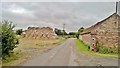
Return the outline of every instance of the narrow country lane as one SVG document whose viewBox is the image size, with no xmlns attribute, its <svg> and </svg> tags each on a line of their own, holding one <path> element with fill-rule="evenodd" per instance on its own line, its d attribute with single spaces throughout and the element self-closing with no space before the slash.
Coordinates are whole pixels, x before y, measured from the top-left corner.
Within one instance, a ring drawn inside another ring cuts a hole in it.
<svg viewBox="0 0 120 68">
<path fill-rule="evenodd" d="M 22 65 L 23 66 L 118 66 L 118 59 L 116 58 L 107 57 L 97 56 L 92 56 L 85 54 L 81 52 L 78 52 L 76 51 L 74 45 L 75 47 L 75 43 L 73 38 L 71 38 L 69 39 L 62 44 L 54 48 L 53 48 L 50 50 L 40 55 L 35 57 L 30 60 L 29 60 Z"/>
<path fill-rule="evenodd" d="M 36 57 L 37 58 L 34 58 L 28 61 L 24 64 L 22 65 L 25 66 L 78 66 L 78 65 L 75 61 L 76 57 L 75 53 L 73 49 L 74 41 L 74 39 L 68 39 L 67 41 L 60 45 L 56 47 L 41 55 Z"/>
</svg>

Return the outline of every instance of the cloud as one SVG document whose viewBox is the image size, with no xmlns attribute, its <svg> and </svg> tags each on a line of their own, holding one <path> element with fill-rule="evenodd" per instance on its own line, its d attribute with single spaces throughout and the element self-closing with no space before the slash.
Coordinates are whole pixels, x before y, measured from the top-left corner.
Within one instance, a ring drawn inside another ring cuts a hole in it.
<svg viewBox="0 0 120 68">
<path fill-rule="evenodd" d="M 115 3 L 113 2 L 6 2 L 2 3 L 2 18 L 5 19 L 10 20 L 14 22 L 14 24 L 17 24 L 16 28 L 27 28 L 29 26 L 41 26 L 39 27 L 49 26 L 53 28 L 62 28 L 63 23 L 67 24 L 66 25 L 66 30 L 69 31 L 74 31 L 78 30 L 81 26 L 86 27 L 88 27 L 105 18 L 115 12 Z"/>
</svg>

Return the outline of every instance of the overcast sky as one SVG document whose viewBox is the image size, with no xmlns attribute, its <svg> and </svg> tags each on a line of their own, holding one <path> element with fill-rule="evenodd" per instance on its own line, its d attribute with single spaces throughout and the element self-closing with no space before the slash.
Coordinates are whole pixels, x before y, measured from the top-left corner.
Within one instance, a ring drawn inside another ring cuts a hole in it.
<svg viewBox="0 0 120 68">
<path fill-rule="evenodd" d="M 29 26 L 37 26 L 41 27 L 48 26 L 54 28 L 58 28 L 62 29 L 64 22 L 66 25 L 66 31 L 77 31 L 81 26 L 85 27 L 85 28 L 90 26 L 94 24 L 99 21 L 103 20 L 104 19 L 115 12 L 115 2 L 3 2 L 2 5 L 2 19 L 9 20 L 16 24 L 16 29 L 21 28 L 25 29 Z"/>
</svg>

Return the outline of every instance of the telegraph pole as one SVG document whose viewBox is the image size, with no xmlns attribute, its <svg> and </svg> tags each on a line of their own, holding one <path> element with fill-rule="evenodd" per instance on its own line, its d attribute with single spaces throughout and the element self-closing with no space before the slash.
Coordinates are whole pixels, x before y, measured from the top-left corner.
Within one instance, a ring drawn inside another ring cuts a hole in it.
<svg viewBox="0 0 120 68">
<path fill-rule="evenodd" d="M 63 24 L 63 30 L 65 30 L 65 24 Z"/>
<path fill-rule="evenodd" d="M 63 25 L 63 38 L 64 36 L 65 26 L 65 22 Z"/>
</svg>

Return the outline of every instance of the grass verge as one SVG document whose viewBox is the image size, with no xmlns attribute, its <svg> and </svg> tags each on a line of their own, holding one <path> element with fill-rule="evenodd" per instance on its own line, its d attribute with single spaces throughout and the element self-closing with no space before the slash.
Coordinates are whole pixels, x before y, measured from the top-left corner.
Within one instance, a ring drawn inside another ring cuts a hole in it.
<svg viewBox="0 0 120 68">
<path fill-rule="evenodd" d="M 59 38 L 57 39 L 48 39 L 50 40 L 46 39 L 42 40 L 44 39 L 34 39 L 20 38 L 19 41 L 20 43 L 17 45 L 18 47 L 14 49 L 14 53 L 12 54 L 10 55 L 12 56 L 6 56 L 6 60 L 1 60 L 3 61 L 2 65 L 5 66 L 15 66 L 23 64 L 23 62 L 25 62 L 31 58 L 40 54 L 48 50 L 49 49 L 50 49 L 60 44 L 66 40 L 66 39 Z"/>
<path fill-rule="evenodd" d="M 88 48 L 81 40 L 77 39 L 75 40 L 76 46 L 77 51 L 79 51 L 85 54 L 92 56 L 100 56 L 107 57 L 118 58 L 118 54 L 103 54 L 91 51 L 88 50 Z"/>
</svg>

